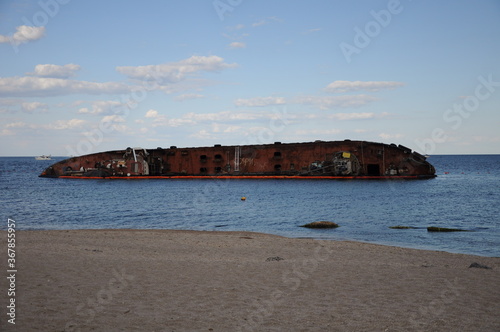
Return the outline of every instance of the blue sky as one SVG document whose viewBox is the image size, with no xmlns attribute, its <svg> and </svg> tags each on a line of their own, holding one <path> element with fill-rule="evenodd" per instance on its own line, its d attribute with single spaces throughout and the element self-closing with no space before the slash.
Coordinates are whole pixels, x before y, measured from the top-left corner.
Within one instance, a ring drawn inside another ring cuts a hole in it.
<svg viewBox="0 0 500 332">
<path fill-rule="evenodd" d="M 402 144 L 422 153 L 441 154 L 500 153 L 500 2 L 493 0 L 469 1 L 391 0 L 387 1 L 183 0 L 160 1 L 2 0 L 0 6 L 0 156 L 77 155 L 129 147 L 207 146 L 215 144 L 230 145 L 353 139 Z"/>
</svg>

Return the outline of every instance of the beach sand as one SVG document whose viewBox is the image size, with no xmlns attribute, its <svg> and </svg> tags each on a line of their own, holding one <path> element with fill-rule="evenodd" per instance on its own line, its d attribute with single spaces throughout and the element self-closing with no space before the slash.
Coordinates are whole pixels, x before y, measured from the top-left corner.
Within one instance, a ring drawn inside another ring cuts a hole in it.
<svg viewBox="0 0 500 332">
<path fill-rule="evenodd" d="M 354 242 L 293 239 L 264 234 L 241 232 L 208 232 L 161 230 L 74 230 L 68 231 L 20 231 L 16 233 L 15 325 L 7 323 L 9 280 L 7 270 L 7 233 L 0 232 L 3 276 L 0 280 L 0 331 L 500 331 L 500 258 L 492 258 L 394 247 Z M 473 263 L 478 263 L 492 268 L 468 268 Z"/>
</svg>

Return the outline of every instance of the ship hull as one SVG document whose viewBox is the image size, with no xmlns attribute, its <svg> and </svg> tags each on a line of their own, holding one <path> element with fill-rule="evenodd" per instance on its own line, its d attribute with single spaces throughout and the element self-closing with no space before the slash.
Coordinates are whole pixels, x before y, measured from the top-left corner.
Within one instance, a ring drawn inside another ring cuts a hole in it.
<svg viewBox="0 0 500 332">
<path fill-rule="evenodd" d="M 259 145 L 225 146 L 217 145 L 210 147 L 180 148 L 175 147 L 151 149 L 134 148 L 96 153 L 67 159 L 54 164 L 43 171 L 40 177 L 102 179 L 241 179 L 422 179 L 435 177 L 435 169 L 423 156 L 401 145 L 347 140 L 343 141 L 321 141 L 301 143 L 279 143 Z"/>
</svg>

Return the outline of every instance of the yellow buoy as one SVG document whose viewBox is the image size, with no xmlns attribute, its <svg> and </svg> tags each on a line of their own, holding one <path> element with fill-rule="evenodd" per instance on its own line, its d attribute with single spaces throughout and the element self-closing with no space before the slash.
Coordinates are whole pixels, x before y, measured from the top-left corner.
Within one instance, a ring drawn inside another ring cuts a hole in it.
<svg viewBox="0 0 500 332">
<path fill-rule="evenodd" d="M 246 197 L 241 197 L 241 200 L 244 201 L 246 200 Z"/>
</svg>

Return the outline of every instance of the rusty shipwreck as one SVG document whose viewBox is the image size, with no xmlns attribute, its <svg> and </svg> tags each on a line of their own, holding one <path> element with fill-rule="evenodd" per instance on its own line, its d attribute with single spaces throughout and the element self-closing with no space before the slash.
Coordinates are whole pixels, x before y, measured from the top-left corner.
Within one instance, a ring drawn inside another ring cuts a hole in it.
<svg viewBox="0 0 500 332">
<path fill-rule="evenodd" d="M 305 179 L 422 179 L 435 177 L 435 168 L 426 161 L 426 157 L 401 145 L 361 141 L 343 140 L 345 141 L 320 141 L 300 143 L 286 143 L 276 142 L 272 144 L 224 146 L 219 144 L 209 147 L 198 147 L 180 148 L 176 147 L 151 149 L 135 148 L 103 152 L 68 158 L 51 165 L 40 174 L 41 177 L 67 178 L 107 178 L 114 179 L 163 178 L 167 179 L 178 178 L 197 178 L 201 179 L 224 178 L 268 178 Z"/>
</svg>

